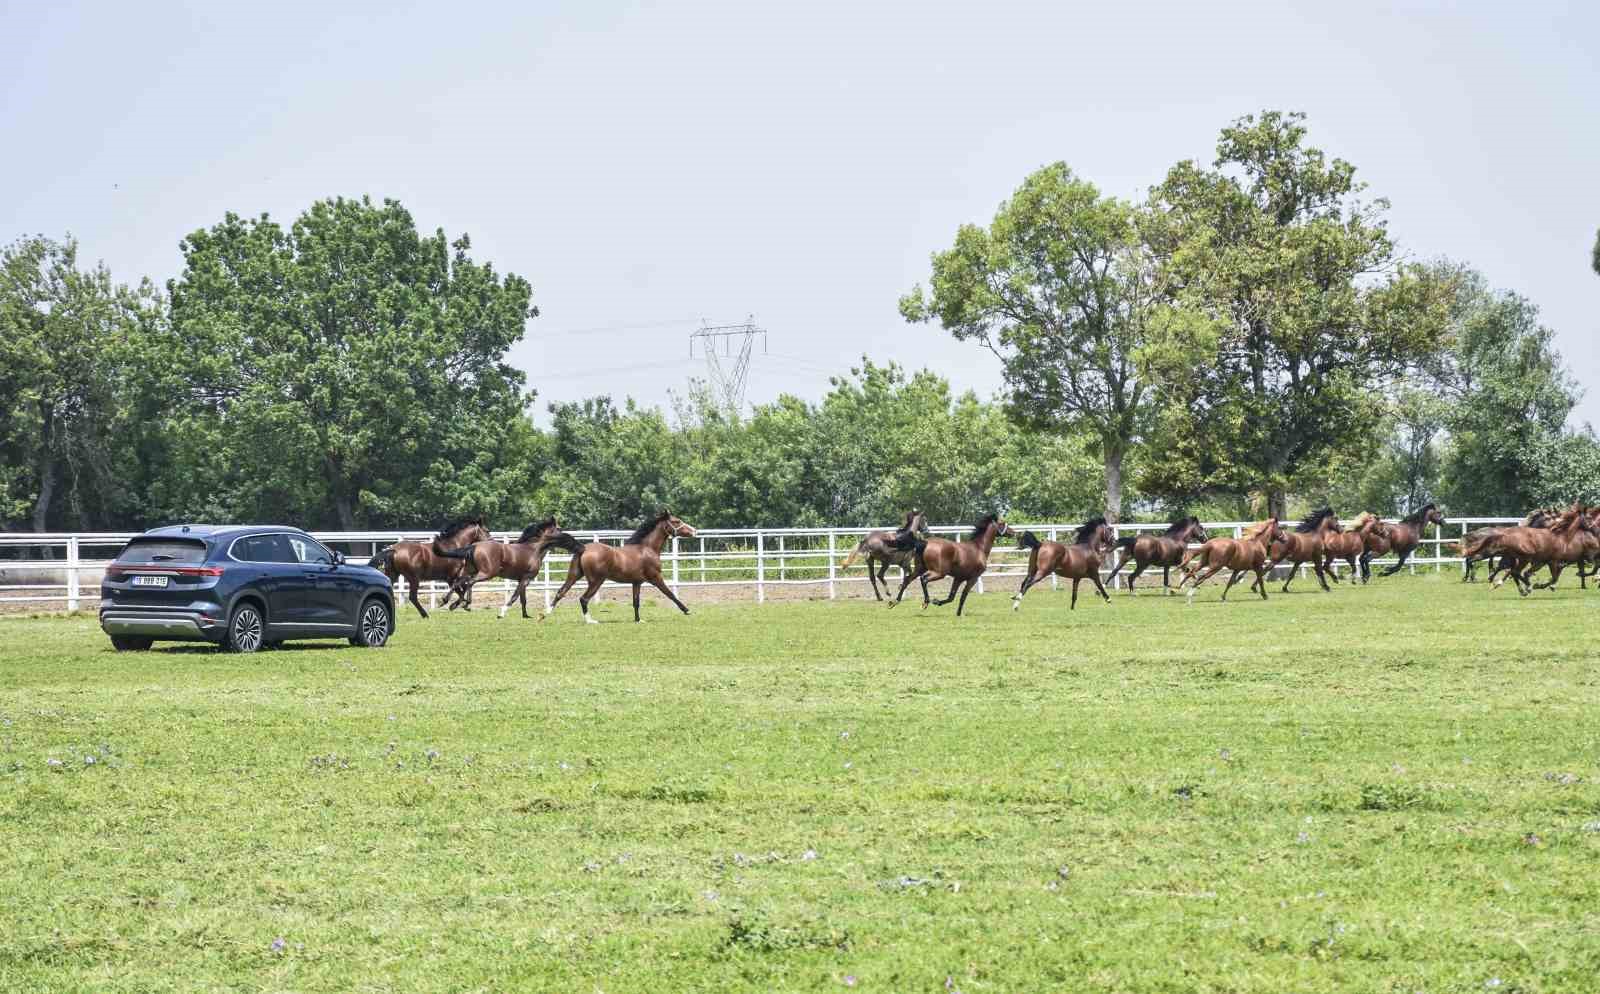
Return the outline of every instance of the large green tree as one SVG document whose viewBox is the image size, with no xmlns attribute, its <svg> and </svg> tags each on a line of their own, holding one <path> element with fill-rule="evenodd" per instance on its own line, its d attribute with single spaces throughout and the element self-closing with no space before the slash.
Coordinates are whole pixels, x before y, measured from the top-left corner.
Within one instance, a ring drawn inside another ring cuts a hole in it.
<svg viewBox="0 0 1600 994">
<path fill-rule="evenodd" d="M 1035 171 L 997 212 L 990 226 L 962 225 L 951 249 L 934 254 L 929 292 L 919 286 L 901 299 L 900 310 L 908 321 L 936 320 L 956 338 L 980 343 L 999 357 L 1010 395 L 1010 409 L 1022 424 L 1049 431 L 1090 434 L 1097 443 L 1104 466 L 1105 514 L 1115 521 L 1123 507 L 1123 470 L 1126 457 L 1143 436 L 1150 407 L 1148 388 L 1140 368 L 1140 355 L 1160 303 L 1152 257 L 1141 242 L 1137 208 L 1102 194 L 1062 162 Z"/>
<path fill-rule="evenodd" d="M 77 242 L 30 236 L 0 250 L 0 522 L 24 521 L 36 531 L 56 526 L 103 528 L 119 524 L 128 496 L 125 477 L 129 453 L 122 443 L 129 431 L 129 368 L 136 350 L 131 346 L 156 303 L 147 286 L 136 292 L 114 285 L 106 267 L 80 268 Z"/>
<path fill-rule="evenodd" d="M 504 360 L 534 314 L 528 281 L 471 259 L 466 235 L 450 241 L 442 230 L 424 236 L 400 203 L 338 198 L 316 202 L 287 229 L 266 216 L 247 220 L 233 214 L 183 240 L 184 272 L 170 283 L 171 327 L 149 359 L 174 399 L 165 417 L 172 461 L 184 471 L 153 484 L 155 502 L 175 513 L 200 511 L 281 517 L 350 529 L 380 523 L 414 522 L 481 508 L 473 494 L 449 485 L 450 477 L 466 472 L 498 493 L 508 488 L 496 475 L 525 471 L 500 459 L 506 438 L 517 433 L 526 403 L 522 374 Z M 455 507 L 427 507 L 421 495 L 455 501 Z"/>
<path fill-rule="evenodd" d="M 1264 492 L 1273 511 L 1281 515 L 1290 488 L 1305 489 L 1339 449 L 1373 444 L 1382 421 L 1383 385 L 1442 347 L 1449 290 L 1429 269 L 1401 263 L 1384 223 L 1385 201 L 1365 199 L 1354 166 L 1307 144 L 1303 115 L 1269 112 L 1243 118 L 1223 130 L 1211 168 L 1187 160 L 1174 166 L 1150 198 L 1157 219 L 1148 231 L 1162 258 L 1164 279 L 1178 300 L 1179 312 L 1153 357 L 1163 375 L 1162 458 L 1147 461 L 1146 485 L 1159 492 L 1180 494 L 1212 489 Z"/>
</svg>

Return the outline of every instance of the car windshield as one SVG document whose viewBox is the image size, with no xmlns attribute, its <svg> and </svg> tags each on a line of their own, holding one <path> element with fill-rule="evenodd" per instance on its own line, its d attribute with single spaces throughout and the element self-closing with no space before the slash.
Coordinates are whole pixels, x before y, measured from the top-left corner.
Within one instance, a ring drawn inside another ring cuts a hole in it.
<svg viewBox="0 0 1600 994">
<path fill-rule="evenodd" d="M 205 562 L 207 547 L 202 540 L 162 537 L 134 538 L 117 556 L 116 561 L 120 563 L 153 563 L 166 562 L 188 564 Z"/>
</svg>

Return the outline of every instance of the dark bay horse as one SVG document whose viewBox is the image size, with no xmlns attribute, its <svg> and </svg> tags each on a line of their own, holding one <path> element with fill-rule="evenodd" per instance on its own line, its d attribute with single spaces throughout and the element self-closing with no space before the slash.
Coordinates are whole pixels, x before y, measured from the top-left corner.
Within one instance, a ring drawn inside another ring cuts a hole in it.
<svg viewBox="0 0 1600 994">
<path fill-rule="evenodd" d="M 1072 594 L 1069 609 L 1074 609 L 1081 579 L 1091 579 L 1100 595 L 1109 603 L 1109 597 L 1099 575 L 1103 559 L 1110 554 L 1115 545 L 1115 533 L 1102 516 L 1087 522 L 1076 531 L 1072 545 L 1051 541 L 1042 541 L 1031 531 L 1024 532 L 1018 542 L 1018 547 L 1031 549 L 1027 575 L 1013 598 L 1012 609 L 1018 611 L 1023 597 L 1032 586 L 1052 575 L 1072 580 Z"/>
<path fill-rule="evenodd" d="M 1549 589 L 1554 587 L 1566 566 L 1577 565 L 1581 588 L 1586 588 L 1585 566 L 1600 556 L 1600 508 L 1580 509 L 1579 519 L 1561 540 L 1555 557 L 1546 564 L 1550 572 L 1550 579 L 1544 583 L 1535 585 L 1535 589 Z"/>
<path fill-rule="evenodd" d="M 1364 512 L 1353 521 L 1351 529 L 1337 529 L 1324 535 L 1323 539 L 1324 555 L 1323 568 L 1325 574 L 1335 582 L 1342 582 L 1333 566 L 1334 559 L 1344 560 L 1351 572 L 1352 582 L 1360 576 L 1359 560 L 1367 548 L 1368 536 L 1385 528 L 1381 520 L 1371 512 Z"/>
<path fill-rule="evenodd" d="M 1463 554 L 1463 573 L 1462 582 L 1476 582 L 1476 568 L 1479 560 L 1487 560 L 1491 569 L 1491 575 L 1496 572 L 1493 556 L 1485 551 L 1496 537 L 1504 530 L 1504 526 L 1493 526 L 1474 530 L 1456 544 Z M 1549 508 L 1535 510 L 1520 521 L 1521 527 L 1550 528 L 1561 514 L 1560 509 Z M 1584 576 L 1580 563 L 1580 580 Z"/>
<path fill-rule="evenodd" d="M 549 543 L 557 535 L 562 533 L 555 518 L 551 517 L 526 527 L 518 538 L 509 543 L 494 541 L 479 542 L 467 547 L 467 574 L 457 579 L 453 589 L 457 601 L 447 606 L 452 610 L 458 607 L 471 611 L 472 591 L 476 584 L 488 579 L 516 580 L 516 587 L 508 593 L 497 617 L 503 618 L 514 601 L 520 600 L 523 618 L 528 618 L 526 590 L 529 582 L 541 569 Z"/>
<path fill-rule="evenodd" d="M 478 518 L 462 518 L 443 529 L 428 543 L 402 542 L 386 547 L 369 560 L 368 565 L 383 571 L 393 585 L 401 575 L 407 579 L 409 601 L 425 620 L 429 615 L 420 603 L 418 592 L 420 582 L 427 581 L 453 582 L 465 568 L 466 548 L 476 542 L 490 541 L 491 537 L 481 514 Z"/>
<path fill-rule="evenodd" d="M 1499 557 L 1499 562 L 1490 575 L 1491 580 L 1501 571 L 1512 578 L 1521 594 L 1526 597 L 1533 589 L 1529 579 L 1533 571 L 1558 559 L 1575 529 L 1591 527 L 1581 506 L 1575 504 L 1573 508 L 1559 516 L 1549 528 L 1515 526 L 1501 529 L 1477 551 Z M 1497 589 L 1505 582 L 1503 577 L 1492 582 L 1492 589 Z"/>
<path fill-rule="evenodd" d="M 1120 537 L 1114 544 L 1125 551 L 1108 578 L 1112 581 L 1131 558 L 1137 564 L 1127 580 L 1127 591 L 1131 596 L 1134 592 L 1134 582 L 1149 566 L 1158 565 L 1163 569 L 1163 588 L 1170 594 L 1174 593 L 1169 584 L 1170 569 L 1179 565 L 1190 541 L 1204 542 L 1208 536 L 1198 518 L 1193 515 L 1179 518 L 1162 534 L 1141 533 Z"/>
<path fill-rule="evenodd" d="M 917 541 L 928 539 L 928 526 L 922 511 L 915 509 L 908 512 L 900 529 L 874 531 L 864 537 L 842 563 L 841 569 L 849 568 L 859 557 L 866 555 L 868 575 L 876 599 L 882 601 L 887 590 L 886 574 L 891 565 L 899 566 L 903 576 L 909 575 L 914 565 Z M 883 593 L 879 589 L 880 581 L 883 585 Z"/>
<path fill-rule="evenodd" d="M 1435 504 L 1429 502 L 1400 521 L 1387 524 L 1387 540 L 1391 549 L 1398 557 L 1397 561 L 1380 573 L 1380 577 L 1392 576 L 1402 568 L 1411 554 L 1420 544 L 1423 527 L 1429 524 L 1444 525 L 1444 517 Z M 1364 573 L 1372 556 L 1370 551 L 1362 562 Z"/>
<path fill-rule="evenodd" d="M 1229 589 L 1247 572 L 1255 572 L 1256 578 L 1250 589 L 1259 591 L 1262 600 L 1268 599 L 1264 583 L 1266 561 L 1271 544 L 1283 540 L 1284 534 L 1277 518 L 1270 518 L 1252 527 L 1239 538 L 1226 537 L 1209 539 L 1200 548 L 1186 552 L 1182 565 L 1186 573 L 1181 579 L 1177 589 L 1192 581 L 1188 596 L 1191 600 L 1199 585 L 1225 567 L 1233 571 L 1225 587 L 1221 598 L 1225 601 Z M 1199 574 L 1202 569 L 1208 570 L 1203 576 Z"/>
<path fill-rule="evenodd" d="M 895 599 L 889 604 L 891 608 L 899 603 L 907 586 L 915 579 L 921 580 L 925 609 L 929 604 L 928 584 L 948 576 L 952 578 L 952 585 L 948 596 L 935 604 L 942 606 L 951 602 L 960 590 L 957 617 L 961 615 L 965 600 L 976 580 L 985 572 L 990 552 L 997 537 L 1010 534 L 1009 528 L 998 514 L 990 513 L 980 519 L 966 540 L 957 542 L 934 538 L 919 545 L 915 570 L 904 578 Z"/>
<path fill-rule="evenodd" d="M 661 572 L 660 551 L 669 537 L 694 537 L 695 529 L 664 509 L 639 526 L 620 548 L 597 542 L 578 544 L 574 538 L 570 541 L 576 546 L 566 580 L 553 599 L 549 610 L 541 615 L 541 620 L 549 616 L 562 598 L 580 578 L 588 580 L 588 587 L 578 600 L 585 622 L 598 623 L 589 615 L 588 604 L 607 580 L 632 584 L 635 621 L 640 622 L 640 597 L 642 584 L 648 582 L 657 588 L 686 615 L 690 611 L 666 584 Z"/>
<path fill-rule="evenodd" d="M 1290 532 L 1286 532 L 1282 541 L 1273 542 L 1270 549 L 1271 560 L 1267 568 L 1268 573 L 1287 561 L 1290 565 L 1289 573 L 1280 590 L 1286 593 L 1300 566 L 1310 562 L 1323 591 L 1329 590 L 1323 566 L 1325 555 L 1325 538 L 1338 527 L 1337 519 L 1330 507 L 1309 514 Z"/>
</svg>

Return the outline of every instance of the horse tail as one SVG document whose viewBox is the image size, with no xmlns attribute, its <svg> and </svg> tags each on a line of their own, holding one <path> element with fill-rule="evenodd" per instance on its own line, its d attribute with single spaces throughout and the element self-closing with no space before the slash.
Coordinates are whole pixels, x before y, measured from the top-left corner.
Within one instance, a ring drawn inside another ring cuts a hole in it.
<svg viewBox="0 0 1600 994">
<path fill-rule="evenodd" d="M 379 551 L 369 559 L 367 566 L 385 571 L 392 562 L 394 546 L 392 544 Z"/>
<path fill-rule="evenodd" d="M 448 550 L 438 549 L 433 550 L 435 554 L 445 558 L 456 559 L 467 559 L 471 557 L 476 543 L 472 543 L 459 549 L 452 549 Z"/>
<path fill-rule="evenodd" d="M 840 568 L 849 568 L 863 553 L 866 549 L 869 539 L 863 538 L 841 564 Z"/>
<path fill-rule="evenodd" d="M 1020 548 L 1026 548 L 1032 550 L 1036 550 L 1042 545 L 1041 540 L 1030 530 L 1025 532 L 1018 538 L 1018 544 Z"/>
<path fill-rule="evenodd" d="M 575 556 L 581 554 L 587 543 L 562 530 L 545 542 L 546 546 L 552 546 L 566 550 Z"/>
<path fill-rule="evenodd" d="M 1115 547 L 1131 551 L 1140 536 L 1138 533 L 1118 537 L 1115 543 Z"/>
</svg>

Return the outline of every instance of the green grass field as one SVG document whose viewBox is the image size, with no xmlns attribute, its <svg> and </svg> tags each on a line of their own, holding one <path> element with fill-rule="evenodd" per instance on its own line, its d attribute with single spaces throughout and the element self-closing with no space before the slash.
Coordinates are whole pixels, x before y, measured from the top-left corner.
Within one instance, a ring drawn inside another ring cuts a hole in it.
<svg viewBox="0 0 1600 994">
<path fill-rule="evenodd" d="M 1317 593 L 1309 581 L 1267 603 L 1207 587 L 1192 605 L 1151 592 L 1106 605 L 1036 588 L 1019 615 L 998 592 L 969 599 L 967 616 L 857 601 L 699 607 L 690 618 L 651 603 L 640 626 L 616 599 L 597 608 L 603 627 L 584 626 L 567 605 L 549 622 L 407 613 L 390 648 L 366 652 L 341 645 L 232 656 L 193 649 L 114 655 L 92 618 L 0 620 L 0 987 L 4 991 L 1017 991 L 1594 991 L 1600 984 L 1600 680 L 1594 644 L 1600 593 L 1570 588 L 1529 598 L 1460 585 L 1448 572 Z"/>
</svg>

